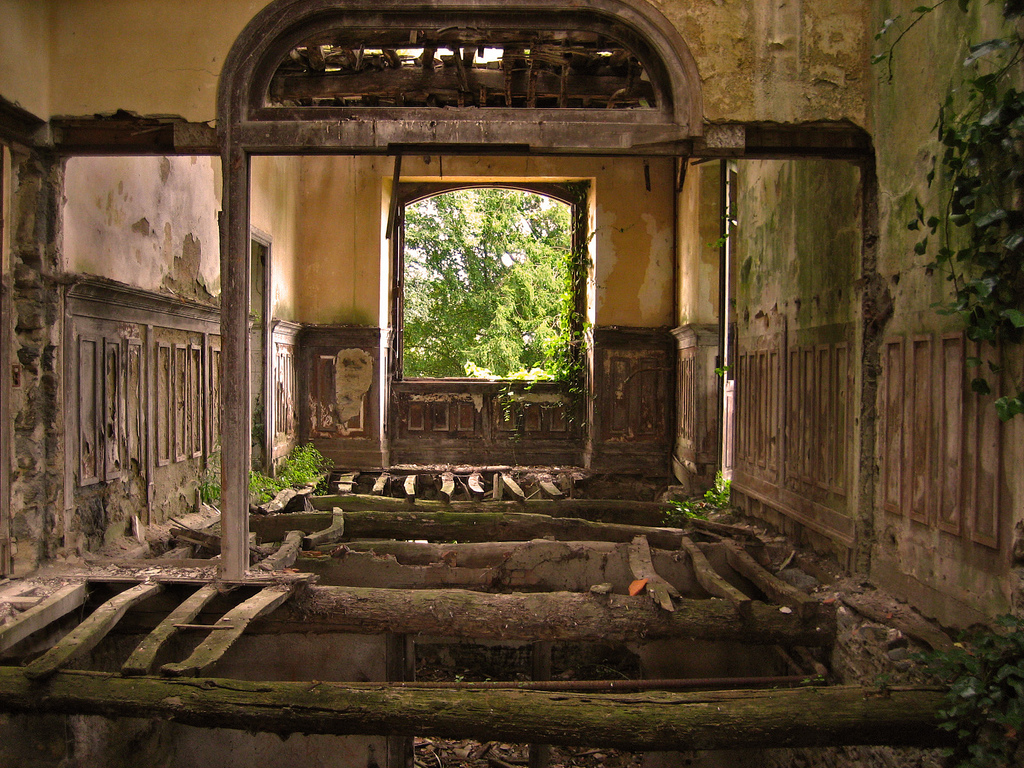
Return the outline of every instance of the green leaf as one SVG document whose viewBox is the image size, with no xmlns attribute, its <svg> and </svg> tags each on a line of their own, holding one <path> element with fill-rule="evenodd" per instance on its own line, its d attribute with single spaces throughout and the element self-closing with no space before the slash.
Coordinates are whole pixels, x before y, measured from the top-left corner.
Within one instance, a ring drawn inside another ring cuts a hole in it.
<svg viewBox="0 0 1024 768">
<path fill-rule="evenodd" d="M 1017 328 L 1024 328 L 1024 313 L 1016 309 L 1004 309 L 1001 314 Z"/>
<path fill-rule="evenodd" d="M 971 390 L 982 395 L 987 395 L 991 394 L 991 387 L 986 379 L 979 377 L 971 381 Z"/>
</svg>

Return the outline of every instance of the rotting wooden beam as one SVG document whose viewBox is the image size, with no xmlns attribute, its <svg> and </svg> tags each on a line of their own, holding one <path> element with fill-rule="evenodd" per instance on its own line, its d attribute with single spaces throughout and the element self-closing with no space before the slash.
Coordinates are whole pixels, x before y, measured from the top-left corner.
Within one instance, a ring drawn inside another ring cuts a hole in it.
<svg viewBox="0 0 1024 768">
<path fill-rule="evenodd" d="M 455 490 L 454 475 L 450 472 L 446 472 L 442 474 L 441 481 L 441 487 L 439 490 L 439 496 L 442 501 L 446 503 L 450 503 Z"/>
<path fill-rule="evenodd" d="M 143 583 L 130 588 L 107 600 L 73 630 L 45 653 L 22 669 L 28 679 L 37 680 L 51 675 L 63 666 L 93 649 L 110 631 L 132 606 L 164 590 L 160 583 Z"/>
<path fill-rule="evenodd" d="M 329 527 L 318 532 L 306 535 L 302 537 L 302 550 L 312 550 L 324 544 L 332 543 L 339 540 L 344 536 L 345 528 L 345 520 L 344 513 L 336 507 L 333 511 L 332 523 Z"/>
<path fill-rule="evenodd" d="M 376 479 L 371 493 L 376 496 L 380 496 L 387 492 L 390 479 L 390 475 L 387 473 L 381 473 Z"/>
<path fill-rule="evenodd" d="M 671 612 L 675 611 L 672 598 L 682 598 L 677 589 L 657 573 L 654 567 L 648 540 L 645 536 L 640 535 L 635 537 L 628 547 L 628 558 L 634 578 L 638 580 L 645 580 L 647 592 L 662 609 Z"/>
<path fill-rule="evenodd" d="M 16 668 L 0 667 L 0 711 L 15 713 L 53 713 L 165 719 L 187 725 L 289 734 L 296 733 L 383 735 L 402 733 L 451 738 L 609 747 L 635 751 L 786 747 L 815 747 L 866 744 L 936 747 L 951 743 L 952 736 L 938 727 L 945 692 L 929 687 L 889 687 L 883 690 L 853 686 L 767 690 L 593 694 L 505 690 L 459 691 L 321 682 L 251 682 L 210 678 L 179 680 L 132 678 L 93 672 L 69 671 L 56 674 L 43 685 L 25 679 Z"/>
<path fill-rule="evenodd" d="M 160 670 L 162 674 L 177 677 L 185 676 L 194 677 L 205 673 L 222 658 L 254 619 L 271 612 L 287 600 L 294 590 L 294 585 L 279 585 L 265 588 L 255 595 L 229 611 L 216 623 L 210 626 L 211 631 L 224 627 L 227 631 L 215 631 L 195 649 L 188 659 L 181 662 L 164 664 Z"/>
<path fill-rule="evenodd" d="M 730 602 L 719 599 L 677 599 L 674 612 L 662 611 L 645 596 L 559 592 L 494 594 L 454 589 L 403 590 L 399 589 L 311 586 L 268 618 L 254 624 L 252 632 L 332 632 L 418 634 L 473 639 L 600 642 L 624 642 L 672 638 L 739 641 L 749 643 L 818 646 L 833 643 L 835 635 L 835 613 L 831 606 L 821 606 L 813 621 L 802 621 L 794 614 L 781 613 L 777 606 L 752 601 L 747 615 L 741 617 Z"/>
<path fill-rule="evenodd" d="M 0 653 L 8 649 L 35 632 L 82 606 L 88 597 L 89 589 L 86 582 L 63 587 L 47 598 L 41 603 L 21 614 L 15 621 L 0 628 Z"/>
<path fill-rule="evenodd" d="M 652 546 L 663 549 L 679 549 L 683 531 L 676 529 L 600 523 L 572 518 L 559 518 L 528 513 L 494 513 L 422 512 L 403 503 L 401 511 L 345 511 L 347 538 L 374 538 L 421 539 L 447 541 L 519 541 L 552 536 L 559 540 L 580 541 L 584 540 L 630 542 L 636 535 L 645 535 Z M 332 515 L 320 513 L 271 516 L 252 516 L 251 529 L 265 541 L 280 541 L 288 530 L 301 530 L 307 533 L 323 529 L 334 519 Z M 339 502 L 337 506 L 345 510 L 344 502 Z"/>
<path fill-rule="evenodd" d="M 297 558 L 302 545 L 304 535 L 302 531 L 292 530 L 287 532 L 281 545 L 276 552 L 257 564 L 258 569 L 266 571 L 275 571 L 291 567 Z"/>
<path fill-rule="evenodd" d="M 182 625 L 186 625 L 193 620 L 208 603 L 219 594 L 219 589 L 214 584 L 208 584 L 201 587 L 169 614 L 136 648 L 122 667 L 122 674 L 128 676 L 137 676 L 150 674 L 157 655 L 166 642 L 178 632 Z"/>
<path fill-rule="evenodd" d="M 479 501 L 483 499 L 485 492 L 483 486 L 482 475 L 478 472 L 473 472 L 470 476 L 467 483 L 470 495 L 472 496 L 474 500 Z"/>
<path fill-rule="evenodd" d="M 728 562 L 731 568 L 749 580 L 771 600 L 788 607 L 803 615 L 813 613 L 817 602 L 804 593 L 780 579 L 759 565 L 749 553 L 733 541 L 724 542 Z"/>
<path fill-rule="evenodd" d="M 731 602 L 741 615 L 748 615 L 753 602 L 752 598 L 736 588 L 715 571 L 700 548 L 690 539 L 683 536 L 681 546 L 689 555 L 698 582 L 704 590 L 713 596 L 725 599 Z"/>
</svg>

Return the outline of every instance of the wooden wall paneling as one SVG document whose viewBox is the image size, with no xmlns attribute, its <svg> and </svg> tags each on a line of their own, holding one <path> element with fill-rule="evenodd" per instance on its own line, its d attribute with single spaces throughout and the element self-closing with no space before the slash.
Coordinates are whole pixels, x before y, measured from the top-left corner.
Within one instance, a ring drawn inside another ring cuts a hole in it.
<svg viewBox="0 0 1024 768">
<path fill-rule="evenodd" d="M 190 404 L 191 410 L 189 422 L 192 458 L 201 458 L 204 450 L 203 431 L 206 397 L 206 391 L 203 379 L 203 347 L 199 342 L 191 341 L 188 348 L 189 358 L 188 363 Z"/>
<path fill-rule="evenodd" d="M 810 484 L 814 484 L 814 458 L 818 441 L 815 436 L 818 434 L 817 425 L 816 389 L 817 375 L 815 368 L 815 351 L 813 346 L 808 346 L 802 349 L 804 378 L 803 387 L 803 401 L 801 405 L 801 441 L 802 445 L 801 462 L 801 481 Z"/>
<path fill-rule="evenodd" d="M 816 448 L 814 452 L 815 464 L 813 474 L 814 484 L 823 489 L 829 489 L 832 485 L 831 471 L 832 467 L 832 453 L 835 440 L 834 421 L 833 423 L 832 357 L 830 345 L 820 344 L 815 347 L 816 368 L 815 409 L 816 423 L 814 433 Z"/>
<path fill-rule="evenodd" d="M 103 453 L 103 479 L 107 482 L 123 478 L 122 439 L 124 432 L 124 396 L 122 382 L 122 345 L 120 339 L 104 338 L 102 344 L 103 354 L 100 386 L 102 393 L 102 420 L 101 424 Z"/>
<path fill-rule="evenodd" d="M 798 346 L 791 346 L 787 352 L 788 360 L 786 382 L 786 407 L 785 424 L 786 436 L 783 461 L 787 487 L 794 487 L 800 475 L 800 457 L 802 453 L 802 434 L 800 429 L 801 407 L 802 355 Z"/>
<path fill-rule="evenodd" d="M 904 418 L 903 409 L 904 377 L 903 339 L 895 339 L 885 343 L 884 348 L 882 398 L 883 396 L 882 415 L 883 425 L 879 433 L 882 437 L 882 487 L 883 509 L 896 514 L 902 514 L 902 483 Z"/>
<path fill-rule="evenodd" d="M 934 423 L 932 419 L 932 373 L 934 368 L 931 357 L 932 351 L 931 335 L 912 336 L 908 347 L 907 378 L 907 443 L 905 454 L 907 485 L 905 498 L 911 520 L 928 524 L 933 474 L 932 467 Z"/>
<path fill-rule="evenodd" d="M 755 382 L 756 402 L 754 407 L 755 415 L 754 448 L 756 456 L 755 462 L 757 467 L 763 471 L 766 467 L 767 439 L 767 433 L 768 429 L 767 418 L 769 414 L 768 407 L 768 393 L 767 358 L 765 350 L 761 349 L 756 352 L 755 365 Z"/>
<path fill-rule="evenodd" d="M 938 413 L 939 445 L 937 453 L 938 472 L 937 495 L 937 525 L 942 531 L 959 536 L 962 532 L 962 482 L 964 473 L 963 450 L 964 427 L 965 357 L 964 333 L 942 335 L 938 358 L 939 362 L 939 375 L 935 377 L 939 392 L 937 400 Z"/>
<path fill-rule="evenodd" d="M 187 346 L 179 343 L 174 343 L 172 354 L 172 398 L 173 442 L 172 453 L 175 464 L 184 460 L 188 457 L 187 437 L 188 411 L 187 404 L 189 400 L 187 386 Z"/>
<path fill-rule="evenodd" d="M 767 437 L 767 469 L 769 477 L 773 482 L 779 482 L 781 475 L 779 464 L 780 448 L 780 436 L 783 431 L 781 427 L 783 423 L 781 416 L 782 392 L 782 383 L 780 363 L 781 349 L 776 345 L 767 352 L 768 382 L 770 393 L 767 404 L 769 423 L 769 429 Z"/>
<path fill-rule="evenodd" d="M 1001 466 L 1001 453 L 1000 449 L 1002 427 L 993 403 L 999 396 L 998 376 L 989 373 L 988 377 L 992 391 L 986 395 L 971 393 L 975 401 L 976 435 L 975 461 L 973 465 L 975 496 L 971 535 L 973 541 L 992 548 L 998 548 Z M 988 372 L 990 364 L 999 365 L 999 352 L 990 345 L 986 344 L 979 348 L 977 356 L 982 359 L 983 370 Z"/>
<path fill-rule="evenodd" d="M 155 346 L 156 358 L 156 431 L 157 438 L 156 463 L 158 467 L 167 466 L 171 461 L 173 453 L 173 432 L 174 428 L 173 405 L 173 350 L 169 343 L 157 342 Z"/>
<path fill-rule="evenodd" d="M 79 334 L 77 347 L 78 367 L 78 428 L 79 486 L 91 485 L 100 481 L 102 456 L 101 452 L 100 417 L 102 406 L 98 369 L 102 340 L 97 337 L 89 337 Z"/>
<path fill-rule="evenodd" d="M 209 356 L 208 373 L 210 382 L 208 402 L 209 406 L 209 415 L 208 419 L 210 426 L 209 450 L 211 454 L 219 451 L 221 443 L 222 425 L 222 407 L 221 400 L 222 376 L 222 364 L 220 344 L 220 338 L 211 336 L 208 341 L 209 347 Z"/>
<path fill-rule="evenodd" d="M 852 372 L 849 363 L 849 344 L 842 342 L 835 345 L 834 350 L 833 377 L 835 438 L 833 446 L 832 463 L 832 482 L 831 490 L 836 493 L 845 496 L 847 492 L 847 466 L 849 454 L 849 446 L 851 442 L 849 413 L 852 406 L 852 397 L 853 385 L 851 377 Z"/>
<path fill-rule="evenodd" d="M 125 469 L 129 472 L 135 471 L 142 476 L 146 477 L 145 448 L 144 442 L 146 429 L 143 345 L 140 339 L 127 339 L 125 351 L 125 421 L 126 425 L 125 436 L 126 453 L 125 460 Z"/>
<path fill-rule="evenodd" d="M 152 324 L 145 324 L 143 328 L 142 342 L 143 350 L 144 411 L 145 415 L 145 457 L 147 512 L 147 524 L 152 523 L 156 492 L 155 479 L 155 472 L 157 461 L 157 448 L 158 434 L 157 421 L 158 393 L 157 376 L 158 364 Z"/>
</svg>

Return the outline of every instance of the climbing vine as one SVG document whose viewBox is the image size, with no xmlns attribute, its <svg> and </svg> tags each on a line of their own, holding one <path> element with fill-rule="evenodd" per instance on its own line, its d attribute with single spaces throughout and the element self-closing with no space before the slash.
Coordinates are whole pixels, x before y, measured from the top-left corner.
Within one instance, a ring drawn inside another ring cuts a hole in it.
<svg viewBox="0 0 1024 768">
<path fill-rule="evenodd" d="M 965 75 L 960 88 L 951 88 L 939 109 L 935 128 L 942 148 L 926 178 L 930 186 L 938 180 L 938 211 L 929 211 L 917 200 L 916 214 L 907 227 L 922 234 L 914 249 L 920 255 L 935 253 L 927 271 L 944 276 L 951 285 L 950 298 L 937 306 L 937 312 L 962 318 L 968 339 L 995 347 L 1024 342 L 1024 92 L 1018 89 L 1024 57 L 1024 38 L 1015 26 L 1004 35 L 971 45 L 964 63 Z M 875 39 L 880 39 L 897 29 L 901 30 L 873 61 L 886 64 L 888 79 L 893 80 L 893 51 L 906 34 L 928 14 L 949 1 L 940 0 L 936 4 L 914 7 L 909 21 L 897 16 L 887 20 Z M 1011 376 L 1017 392 L 999 397 L 994 403 L 1000 418 L 1005 421 L 1024 412 L 1024 372 Z M 997 364 L 972 357 L 967 361 L 977 370 L 970 387 L 983 395 L 993 392 L 989 376 L 1003 373 Z M 1005 20 L 1015 22 L 1024 14 L 1024 0 L 1007 0 L 1002 7 Z M 959 9 L 966 13 L 973 0 L 956 0 Z"/>
</svg>

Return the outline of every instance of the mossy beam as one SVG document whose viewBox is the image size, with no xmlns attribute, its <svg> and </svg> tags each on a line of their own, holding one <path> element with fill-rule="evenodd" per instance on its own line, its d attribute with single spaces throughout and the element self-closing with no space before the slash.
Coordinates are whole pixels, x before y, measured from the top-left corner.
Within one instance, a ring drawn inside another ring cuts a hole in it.
<svg viewBox="0 0 1024 768">
<path fill-rule="evenodd" d="M 937 713 L 943 703 L 943 691 L 930 688 L 890 688 L 883 690 L 850 686 L 828 688 L 598 695 L 505 690 L 478 691 L 396 688 L 383 684 L 353 684 L 314 682 L 251 682 L 206 678 L 167 680 L 74 671 L 56 673 L 44 683 L 28 681 L 17 668 L 0 668 L 0 711 L 12 713 L 56 713 L 163 719 L 194 726 L 280 733 L 387 735 L 397 734 L 517 742 L 541 741 L 553 744 L 612 747 L 629 750 L 668 750 L 835 746 L 861 744 L 941 746 L 950 736 L 939 730 Z"/>
</svg>

